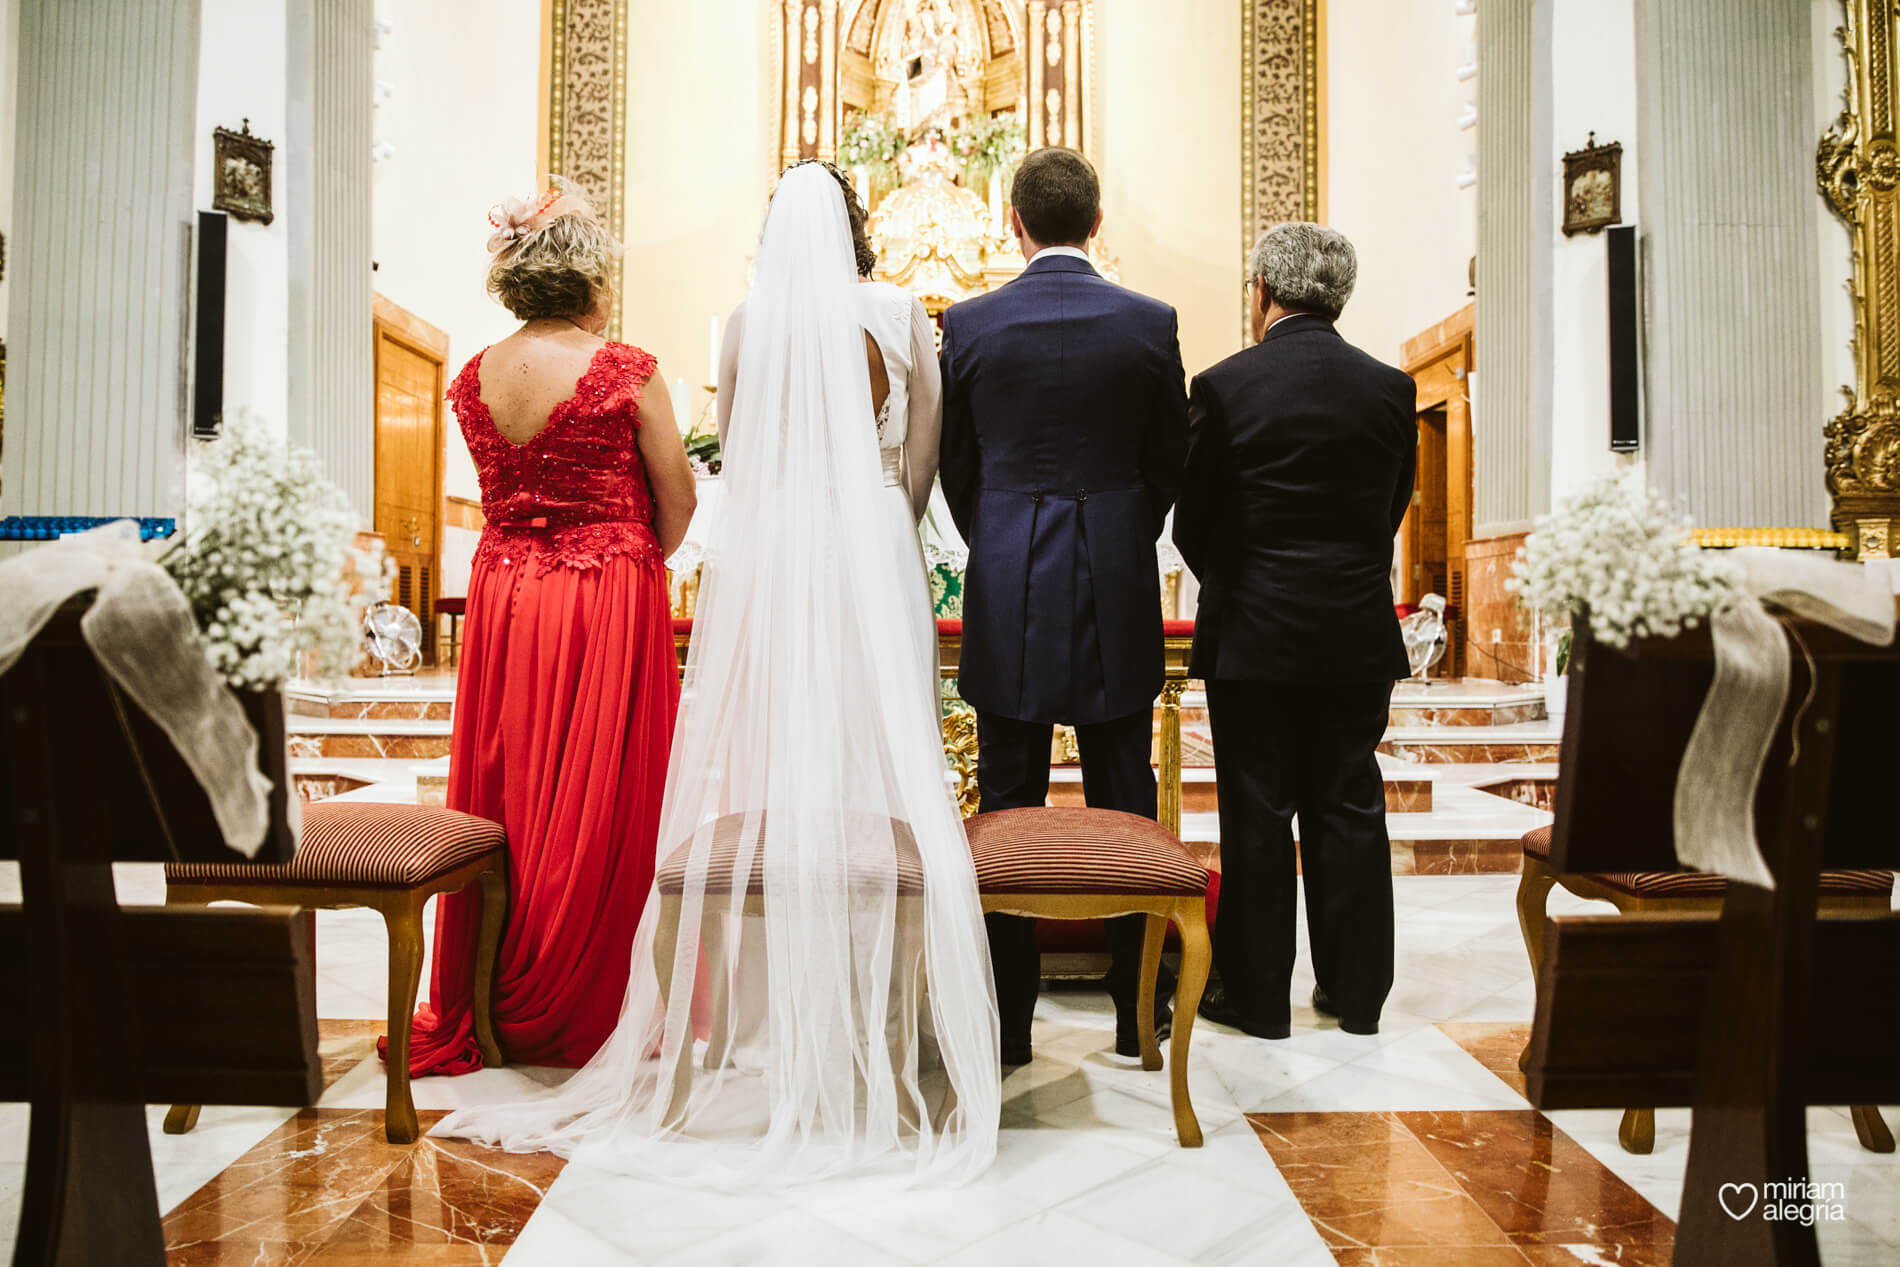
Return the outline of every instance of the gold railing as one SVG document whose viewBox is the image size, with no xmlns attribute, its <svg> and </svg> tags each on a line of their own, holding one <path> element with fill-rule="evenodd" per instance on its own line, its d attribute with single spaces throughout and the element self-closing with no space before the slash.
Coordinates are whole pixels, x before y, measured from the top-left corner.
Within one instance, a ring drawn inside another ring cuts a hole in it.
<svg viewBox="0 0 1900 1267">
<path fill-rule="evenodd" d="M 1180 708 L 1187 685 L 1192 638 L 1186 634 L 1165 637 L 1165 679 L 1160 698 L 1162 710 L 1158 760 L 1158 819 L 1173 834 L 1180 835 L 1182 814 L 1183 753 Z M 942 722 L 946 764 L 958 776 L 958 806 L 966 819 L 978 809 L 975 714 L 969 706 L 957 702 L 946 714 Z M 958 676 L 962 639 L 960 622 L 939 622 L 939 656 L 941 676 L 947 679 Z M 676 621 L 674 636 L 679 663 L 684 667 L 691 636 L 690 621 Z"/>
</svg>

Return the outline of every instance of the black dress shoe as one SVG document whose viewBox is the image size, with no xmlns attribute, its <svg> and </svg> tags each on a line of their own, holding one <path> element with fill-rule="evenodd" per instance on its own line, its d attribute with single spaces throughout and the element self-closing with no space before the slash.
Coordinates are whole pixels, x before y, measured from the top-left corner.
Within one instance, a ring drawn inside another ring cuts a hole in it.
<svg viewBox="0 0 1900 1267">
<path fill-rule="evenodd" d="M 1133 1029 L 1124 1029 L 1118 1025 L 1115 1049 L 1116 1055 L 1126 1057 L 1137 1057 L 1141 1055 L 1139 1033 Z M 1166 1013 L 1157 1017 L 1155 1025 L 1155 1036 L 1157 1044 L 1164 1042 L 1172 1035 L 1172 1013 L 1170 1008 Z"/>
<path fill-rule="evenodd" d="M 1021 1066 L 1031 1063 L 1032 1057 L 1031 1046 L 1027 1041 L 1020 1044 L 1003 1043 L 1000 1052 L 1000 1064 L 1005 1067 Z"/>
<path fill-rule="evenodd" d="M 1326 993 L 1316 985 L 1312 997 L 1312 1007 L 1323 1015 L 1338 1019 L 1341 1031 L 1358 1035 L 1374 1035 L 1379 1033 L 1377 1019 L 1368 1022 L 1344 1019 Z"/>
<path fill-rule="evenodd" d="M 1199 1016 L 1213 1023 L 1237 1029 L 1253 1037 L 1274 1040 L 1289 1038 L 1291 1030 L 1290 1021 L 1268 1026 L 1257 1025 L 1244 1016 L 1226 997 L 1224 991 L 1210 991 L 1203 996 L 1198 1008 Z"/>
</svg>

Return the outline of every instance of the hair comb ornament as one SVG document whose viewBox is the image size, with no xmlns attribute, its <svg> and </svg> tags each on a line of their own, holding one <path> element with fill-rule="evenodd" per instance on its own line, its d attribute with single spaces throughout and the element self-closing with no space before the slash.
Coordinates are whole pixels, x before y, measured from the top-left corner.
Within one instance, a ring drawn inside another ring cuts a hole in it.
<svg viewBox="0 0 1900 1267">
<path fill-rule="evenodd" d="M 585 214 L 591 209 L 579 187 L 562 177 L 554 176 L 550 187 L 531 200 L 507 198 L 489 210 L 488 221 L 494 230 L 486 243 L 490 254 L 498 254 L 565 214 Z"/>
</svg>

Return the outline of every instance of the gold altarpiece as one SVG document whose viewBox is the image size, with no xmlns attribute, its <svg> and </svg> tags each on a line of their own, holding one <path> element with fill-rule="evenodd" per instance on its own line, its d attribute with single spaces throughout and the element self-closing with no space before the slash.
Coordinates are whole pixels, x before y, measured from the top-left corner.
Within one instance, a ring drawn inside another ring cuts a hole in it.
<svg viewBox="0 0 1900 1267">
<path fill-rule="evenodd" d="M 1895 124 L 1900 101 L 1895 82 L 1896 0 L 1842 0 L 1846 21 L 1838 31 L 1847 60 L 1847 86 L 1842 113 L 1818 145 L 1817 172 L 1821 193 L 1852 234 L 1856 383 L 1844 389 L 1846 409 L 1826 425 L 1825 466 L 1834 526 L 1852 539 L 1854 549 L 1862 558 L 1900 555 L 1900 132 Z"/>
</svg>

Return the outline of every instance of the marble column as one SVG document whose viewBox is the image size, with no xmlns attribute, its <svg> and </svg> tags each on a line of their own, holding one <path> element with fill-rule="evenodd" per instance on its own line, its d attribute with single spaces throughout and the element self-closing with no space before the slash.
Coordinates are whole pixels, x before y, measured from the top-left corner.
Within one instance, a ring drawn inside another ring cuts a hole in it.
<svg viewBox="0 0 1900 1267">
<path fill-rule="evenodd" d="M 1827 521 L 1822 428 L 1833 395 L 1824 377 L 1816 236 L 1822 205 L 1815 193 L 1812 36 L 1808 6 L 1777 0 L 1731 0 L 1719 5 L 1637 0 L 1636 20 L 1646 356 L 1645 446 L 1650 484 L 1684 500 L 1700 525 L 1730 527 L 1823 526 Z"/>
<path fill-rule="evenodd" d="M 1529 4 L 1484 4 L 1478 10 L 1478 102 L 1482 123 L 1479 129 L 1476 343 L 1481 384 L 1474 388 L 1475 454 L 1480 467 L 1474 490 L 1473 534 L 1480 539 L 1524 530 L 1547 496 L 1548 409 L 1539 410 L 1539 367 L 1548 372 L 1549 348 L 1539 335 L 1550 300 L 1547 286 L 1540 294 L 1537 277 L 1548 268 L 1547 195 L 1540 210 L 1539 188 L 1548 181 L 1538 162 L 1540 129 L 1538 89 L 1539 43 L 1536 7 Z"/>
<path fill-rule="evenodd" d="M 371 221 L 373 5 L 370 0 L 291 0 L 288 12 L 288 143 L 283 153 L 290 241 L 289 430 L 293 442 L 315 449 L 329 478 L 338 484 L 367 524 L 374 512 L 374 376 L 371 310 L 373 299 Z"/>
<path fill-rule="evenodd" d="M 4 469 L 0 474 L 0 512 L 27 515 L 178 515 L 182 508 L 182 461 L 190 407 L 187 352 L 199 0 L 67 0 L 26 4 L 20 11 L 13 231 L 8 235 L 10 306 Z"/>
</svg>

